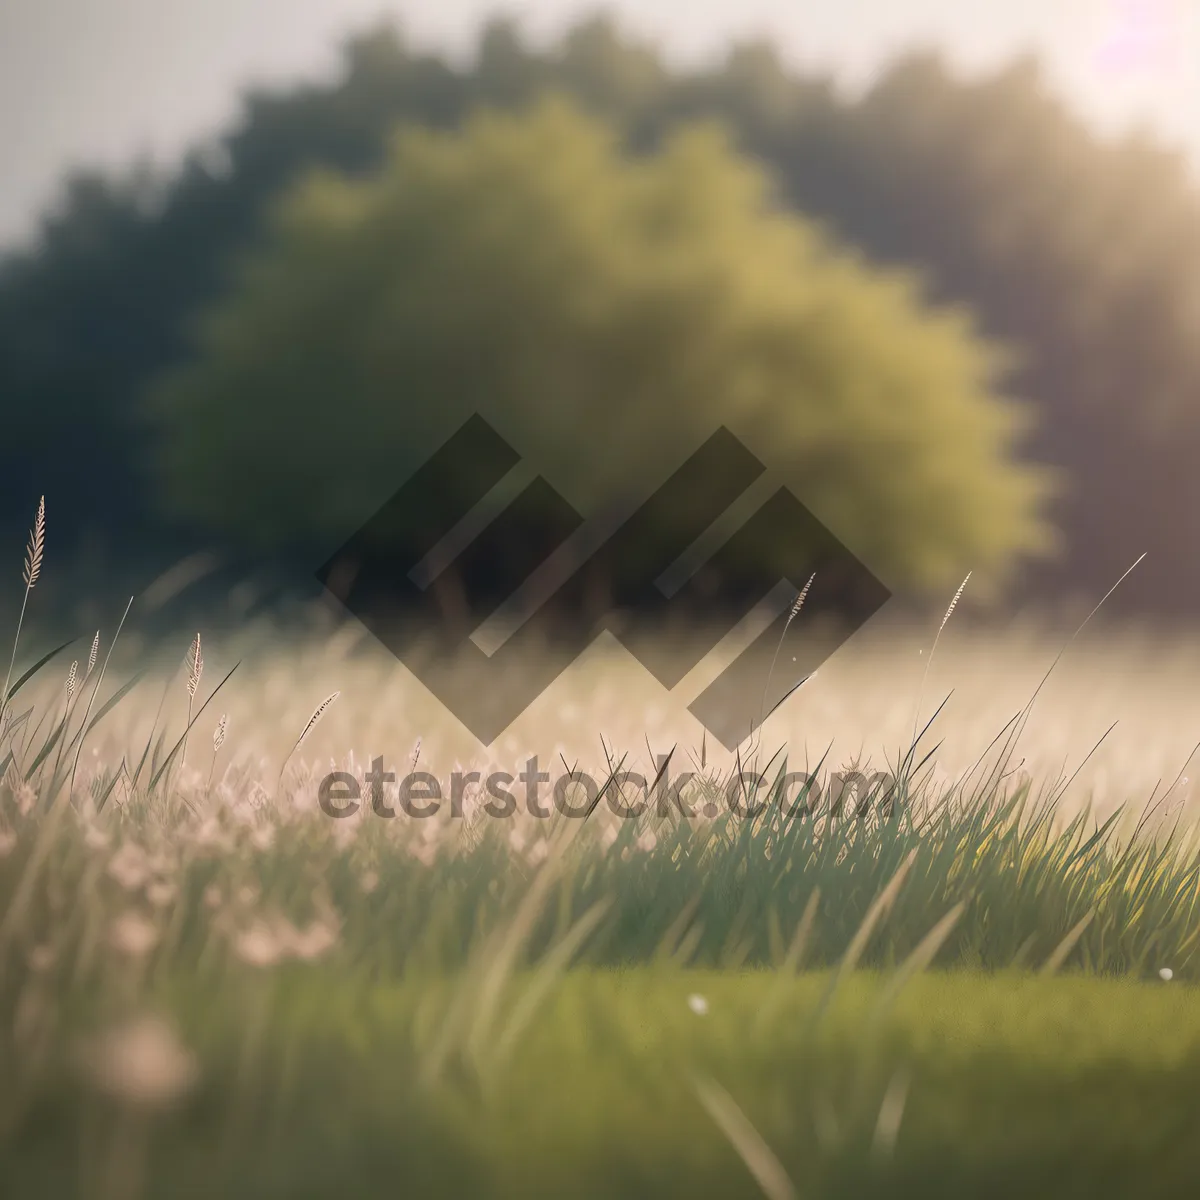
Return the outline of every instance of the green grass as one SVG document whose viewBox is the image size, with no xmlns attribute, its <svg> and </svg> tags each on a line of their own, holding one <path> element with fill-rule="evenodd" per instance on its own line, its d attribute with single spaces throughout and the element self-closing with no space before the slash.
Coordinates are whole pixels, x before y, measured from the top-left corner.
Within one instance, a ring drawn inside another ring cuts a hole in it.
<svg viewBox="0 0 1200 1200">
<path fill-rule="evenodd" d="M 557 982 L 544 1009 L 504 1065 L 467 1074 L 464 1066 L 422 1089 L 421 985 L 383 985 L 326 968 L 285 971 L 260 998 L 270 1015 L 251 1045 L 252 1075 L 242 1076 L 247 996 L 238 988 L 160 996 L 203 1057 L 205 1081 L 182 1109 L 158 1117 L 146 1196 L 346 1196 L 615 1197 L 762 1195 L 746 1165 L 699 1101 L 695 1080 L 713 1081 L 740 1107 L 783 1166 L 799 1195 L 871 1197 L 1183 1197 L 1199 1186 L 1200 1016 L 1193 993 L 1179 988 L 1081 978 L 1035 979 L 962 973 L 914 979 L 870 1040 L 863 1036 L 881 981 L 867 973 L 854 978 L 819 1030 L 806 1023 L 828 978 L 817 973 L 789 983 L 775 1017 L 760 1025 L 757 1014 L 776 985 L 770 975 L 652 969 L 572 972 Z M 0 1162 L 11 1195 L 75 1195 L 75 1148 L 113 1135 L 121 1114 L 88 1102 L 68 1078 L 49 1087 Z M 910 1080 L 893 1147 L 875 1146 L 881 1099 L 899 1070 Z M 707 1015 L 696 1015 L 686 1003 L 693 992 L 708 999 Z"/>
<path fill-rule="evenodd" d="M 1195 993 L 1196 870 L 1181 845 L 1124 845 L 1038 824 L 1030 834 L 1003 805 L 992 832 L 972 815 L 947 811 L 923 831 L 907 819 L 807 823 L 811 834 L 787 841 L 768 824 L 662 825 L 652 847 L 629 825 L 608 845 L 600 827 L 574 821 L 526 832 L 546 839 L 544 855 L 514 852 L 508 822 L 463 823 L 426 841 L 419 821 L 334 822 L 281 804 L 206 820 L 162 798 L 82 818 L 67 804 L 20 818 L 6 801 L 16 837 L 0 864 L 0 1074 L 0 1176 L 21 1196 L 384 1196 L 398 1185 L 426 1196 L 753 1196 L 763 1191 L 696 1089 L 717 1084 L 776 1155 L 799 1196 L 1179 1196 L 1200 1181 L 1195 1096 L 1200 1084 L 1200 1006 Z M 125 1054 L 104 1078 L 82 1065 L 77 1048 L 104 1030 L 144 1012 L 163 1014 L 199 1070 L 195 1088 L 179 1087 L 181 1108 L 138 1099 L 139 1058 Z M 872 1150 L 884 1095 L 910 1078 L 893 1156 Z M 705 1016 L 687 1007 L 693 992 L 708 1000 Z M 146 939 L 120 932 L 133 914 Z"/>
<path fill-rule="evenodd" d="M 96 727 L 133 691 L 138 678 L 106 682 L 112 643 L 47 702 L 27 704 L 25 689 L 55 656 L 12 670 L 0 735 L 0 1195 L 101 1200 L 226 1196 L 640 1197 L 645 1196 L 1182 1197 L 1200 1194 L 1200 852 L 1191 829 L 1149 807 L 1139 819 L 1061 810 L 1062 788 L 1013 783 L 1011 735 L 973 773 L 942 789 L 927 780 L 926 730 L 898 766 L 894 803 L 790 817 L 772 789 L 789 764 L 752 751 L 745 766 L 766 776 L 760 816 L 684 819 L 674 811 L 620 821 L 603 807 L 586 820 L 489 817 L 471 800 L 462 819 L 329 819 L 316 808 L 313 765 L 212 779 L 210 748 L 184 738 L 234 674 L 188 688 L 188 725 L 162 719 L 115 758 L 84 754 Z M 728 781 L 713 770 L 695 783 L 696 808 Z"/>
</svg>

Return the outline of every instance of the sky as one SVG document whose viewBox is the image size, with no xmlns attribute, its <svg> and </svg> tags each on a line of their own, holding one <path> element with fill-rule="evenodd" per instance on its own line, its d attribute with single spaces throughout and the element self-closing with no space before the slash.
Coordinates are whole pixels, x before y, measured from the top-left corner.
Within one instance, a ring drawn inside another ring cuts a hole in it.
<svg viewBox="0 0 1200 1200">
<path fill-rule="evenodd" d="M 243 87 L 328 77 L 337 69 L 339 48 L 344 37 L 388 15 L 398 18 L 412 44 L 462 60 L 470 55 L 483 20 L 500 12 L 517 18 L 534 44 L 543 44 L 601 6 L 592 0 L 530 0 L 508 5 L 492 0 L 87 0 L 0 0 L 0 247 L 17 246 L 32 237 L 38 217 L 56 198 L 66 171 L 79 167 L 121 168 L 144 156 L 169 166 L 191 145 L 216 134 L 236 116 Z M 851 90 L 861 89 L 896 53 L 918 46 L 937 46 L 966 74 L 984 72 L 1029 49 L 1039 53 L 1055 86 L 1094 127 L 1111 133 L 1141 123 L 1187 151 L 1200 179 L 1200 0 L 617 0 L 604 5 L 629 32 L 653 40 L 667 59 L 683 65 L 717 60 L 732 39 L 770 36 L 790 65 L 830 70 Z"/>
</svg>

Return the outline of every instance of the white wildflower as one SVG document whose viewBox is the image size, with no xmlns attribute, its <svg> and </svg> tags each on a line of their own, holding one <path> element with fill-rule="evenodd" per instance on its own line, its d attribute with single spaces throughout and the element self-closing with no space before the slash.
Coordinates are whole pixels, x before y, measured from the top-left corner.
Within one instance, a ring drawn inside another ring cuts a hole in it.
<svg viewBox="0 0 1200 1200">
<path fill-rule="evenodd" d="M 145 855 L 141 849 L 131 842 L 125 842 L 119 849 L 109 864 L 108 873 L 120 886 L 129 891 L 137 890 L 143 886 L 149 876 L 149 865 Z"/>
<path fill-rule="evenodd" d="M 171 904 L 177 894 L 177 890 L 174 884 L 162 879 L 153 881 L 146 889 L 146 897 L 150 904 L 156 908 L 164 908 Z"/>
<path fill-rule="evenodd" d="M 256 921 L 236 936 L 234 943 L 234 951 L 242 961 L 254 967 L 263 968 L 274 966 L 282 960 L 287 949 L 278 931 L 263 921 Z"/>
<path fill-rule="evenodd" d="M 108 847 L 110 843 L 110 838 L 103 830 L 94 825 L 88 825 L 84 834 L 85 845 L 92 850 L 102 850 Z"/>
<path fill-rule="evenodd" d="M 436 843 L 424 842 L 418 844 L 414 841 L 409 848 L 413 857 L 427 867 L 431 867 L 436 861 L 438 857 L 438 847 Z"/>
<path fill-rule="evenodd" d="M 13 789 L 14 796 L 19 814 L 24 817 L 32 811 L 37 799 L 37 793 L 33 786 L 20 779 Z"/>
<path fill-rule="evenodd" d="M 313 921 L 303 931 L 291 930 L 287 948 L 293 956 L 309 962 L 327 953 L 337 942 L 338 932 L 332 923 L 324 921 Z"/>
<path fill-rule="evenodd" d="M 262 852 L 269 850 L 275 842 L 275 829 L 270 826 L 261 826 L 252 832 L 249 840 L 254 848 Z"/>
<path fill-rule="evenodd" d="M 130 911 L 123 914 L 112 923 L 109 933 L 110 943 L 120 952 L 132 958 L 141 958 L 150 952 L 157 943 L 159 935 L 157 929 L 152 922 L 135 912 Z"/>
<path fill-rule="evenodd" d="M 208 817 L 194 830 L 191 839 L 194 849 L 205 851 L 209 850 L 218 851 L 228 848 L 229 838 L 215 817 Z"/>
<path fill-rule="evenodd" d="M 111 1097 L 140 1106 L 157 1107 L 175 1101 L 193 1087 L 199 1075 L 196 1059 L 181 1043 L 172 1028 L 159 1018 L 143 1016 L 111 1030 L 84 1046 L 80 1055 L 81 1065 L 93 1086 Z"/>
</svg>

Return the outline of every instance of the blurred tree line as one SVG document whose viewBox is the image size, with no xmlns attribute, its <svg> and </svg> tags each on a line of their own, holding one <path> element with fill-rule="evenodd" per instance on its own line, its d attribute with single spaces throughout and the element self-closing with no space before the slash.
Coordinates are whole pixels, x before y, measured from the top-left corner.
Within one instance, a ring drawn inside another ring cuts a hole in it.
<svg viewBox="0 0 1200 1200">
<path fill-rule="evenodd" d="M 515 109 L 554 87 L 617 128 L 630 151 L 653 150 L 683 124 L 716 117 L 730 129 L 736 148 L 766 163 L 790 205 L 878 264 L 917 269 L 929 300 L 970 306 L 984 334 L 1020 351 L 1005 390 L 1032 400 L 1038 418 L 1019 450 L 1022 459 L 1066 467 L 1068 489 L 1049 509 L 1066 551 L 1055 562 L 1029 565 L 1016 583 L 1026 597 L 1102 590 L 1144 549 L 1150 556 L 1113 601 L 1161 612 L 1193 610 L 1200 600 L 1200 563 L 1188 552 L 1200 527 L 1200 488 L 1192 465 L 1200 440 L 1200 198 L 1179 157 L 1136 137 L 1111 145 L 1097 140 L 1050 95 L 1031 60 L 979 82 L 957 81 L 935 55 L 914 55 L 898 61 L 860 101 L 842 98 L 827 79 L 789 74 L 768 45 L 739 46 L 713 71 L 673 72 L 652 52 L 598 17 L 579 26 L 550 52 L 533 51 L 506 21 L 490 23 L 469 69 L 410 50 L 394 27 L 380 27 L 348 43 L 340 81 L 247 95 L 241 122 L 217 143 L 196 149 L 178 175 L 165 179 L 143 170 L 123 179 L 77 176 L 35 246 L 0 265 L 0 380 L 9 434 L 0 450 L 0 513 L 20 528 L 40 493 L 53 497 L 60 540 L 112 529 L 146 547 L 178 544 L 182 527 L 160 507 L 153 427 L 145 421 L 145 400 L 156 382 L 191 359 L 198 318 L 226 295 L 245 259 L 269 231 L 279 196 L 315 166 L 366 179 L 385 162 L 392 132 L 400 120 L 453 131 L 480 105 Z"/>
<path fill-rule="evenodd" d="M 692 124 L 671 135 L 653 155 L 629 155 L 612 128 L 561 95 L 547 94 L 526 110 L 479 110 L 454 134 L 401 125 L 380 171 L 358 180 L 327 171 L 310 174 L 272 206 L 258 247 L 240 260 L 233 285 L 196 323 L 196 354 L 158 379 L 149 401 L 164 434 L 157 493 L 180 515 L 267 550 L 334 551 L 474 414 L 480 414 L 578 515 L 619 517 L 639 505 L 722 425 L 768 469 L 765 491 L 785 485 L 858 556 L 894 588 L 953 587 L 968 560 L 993 585 L 1013 557 L 1047 542 L 1036 511 L 1050 481 L 1013 462 L 1013 444 L 1027 414 L 994 387 L 1005 357 L 976 336 L 962 312 L 928 310 L 905 274 L 868 269 L 803 218 L 777 205 L 770 180 L 754 162 L 734 154 L 719 126 Z M 577 519 L 548 494 L 535 503 L 506 547 L 493 547 L 472 578 L 497 583 L 530 553 L 531 530 L 540 525 L 566 535 Z M 443 506 L 428 490 L 424 502 L 389 526 L 384 549 L 391 560 L 402 544 L 423 559 Z M 805 537 L 808 564 L 827 580 L 836 554 L 778 517 L 753 556 L 775 555 Z M 736 470 L 725 455 L 705 469 L 703 492 L 715 499 Z M 466 487 L 492 477 L 486 456 L 455 474 Z M 739 496 L 745 482 L 716 504 L 714 518 Z"/>
</svg>

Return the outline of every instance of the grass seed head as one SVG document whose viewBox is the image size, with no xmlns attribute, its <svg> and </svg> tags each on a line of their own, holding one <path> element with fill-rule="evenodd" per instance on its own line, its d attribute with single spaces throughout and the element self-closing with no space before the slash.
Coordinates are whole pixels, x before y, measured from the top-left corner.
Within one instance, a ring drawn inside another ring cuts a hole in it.
<svg viewBox="0 0 1200 1200">
<path fill-rule="evenodd" d="M 187 662 L 188 668 L 187 691 L 190 700 L 194 698 L 203 672 L 203 663 L 200 632 L 197 632 L 190 648 Z"/>
<path fill-rule="evenodd" d="M 45 534 L 45 501 L 43 496 L 40 501 L 36 517 L 27 548 L 23 574 L 23 578 L 27 588 L 31 589 L 36 583 L 40 574 L 43 558 Z"/>
<path fill-rule="evenodd" d="M 955 609 L 973 572 L 969 571 L 958 588 L 942 620 L 939 632 L 944 629 Z"/>
<path fill-rule="evenodd" d="M 800 613 L 815 578 L 815 571 L 809 578 L 806 583 L 797 596 L 790 610 L 785 626 L 785 631 Z"/>
</svg>

